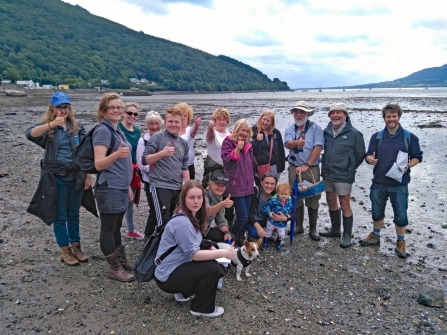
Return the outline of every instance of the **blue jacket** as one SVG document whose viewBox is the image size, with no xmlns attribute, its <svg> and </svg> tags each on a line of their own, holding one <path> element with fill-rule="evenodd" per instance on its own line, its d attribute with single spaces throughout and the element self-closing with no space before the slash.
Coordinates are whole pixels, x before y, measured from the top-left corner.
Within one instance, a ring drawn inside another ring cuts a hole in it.
<svg viewBox="0 0 447 335">
<path fill-rule="evenodd" d="M 283 205 L 279 199 L 277 194 L 276 194 L 271 198 L 270 198 L 264 206 L 264 212 L 268 215 L 273 212 L 273 213 L 277 214 L 281 212 L 285 215 L 291 215 L 293 208 L 292 202 L 290 197 L 289 197 L 284 205 Z M 270 222 L 276 227 L 282 228 L 286 227 L 287 223 L 288 222 L 280 221 L 275 221 L 269 217 L 268 220 Z"/>
</svg>

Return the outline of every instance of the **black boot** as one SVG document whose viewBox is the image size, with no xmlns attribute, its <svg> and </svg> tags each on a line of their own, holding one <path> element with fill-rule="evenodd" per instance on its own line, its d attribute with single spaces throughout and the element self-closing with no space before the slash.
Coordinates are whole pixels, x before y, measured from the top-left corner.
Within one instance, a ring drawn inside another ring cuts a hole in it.
<svg viewBox="0 0 447 335">
<path fill-rule="evenodd" d="M 317 241 L 321 240 L 320 239 L 320 235 L 318 234 L 317 227 L 318 209 L 316 209 L 308 208 L 309 224 L 309 234 L 312 240 Z"/>
<path fill-rule="evenodd" d="M 331 223 L 331 227 L 329 231 L 320 233 L 319 232 L 320 236 L 327 237 L 340 237 L 341 235 L 340 227 L 341 225 L 341 209 L 340 209 L 333 211 L 329 211 Z"/>
<path fill-rule="evenodd" d="M 275 244 L 277 250 L 280 251 L 282 251 L 281 241 L 278 237 Z"/>
<path fill-rule="evenodd" d="M 294 236 L 298 234 L 302 234 L 304 231 L 303 223 L 304 219 L 304 206 L 303 206 L 296 208 L 296 224 L 294 232 Z M 290 235 L 290 231 L 288 231 L 288 235 Z"/>
<path fill-rule="evenodd" d="M 343 235 L 342 240 L 340 244 L 340 247 L 345 248 L 347 248 L 351 246 L 351 239 L 353 224 L 353 215 L 349 216 L 351 217 L 347 217 L 343 216 Z"/>
<path fill-rule="evenodd" d="M 269 239 L 268 237 L 264 237 L 263 239 L 263 243 L 261 249 L 261 251 L 266 251 L 268 248 L 269 243 Z"/>
</svg>

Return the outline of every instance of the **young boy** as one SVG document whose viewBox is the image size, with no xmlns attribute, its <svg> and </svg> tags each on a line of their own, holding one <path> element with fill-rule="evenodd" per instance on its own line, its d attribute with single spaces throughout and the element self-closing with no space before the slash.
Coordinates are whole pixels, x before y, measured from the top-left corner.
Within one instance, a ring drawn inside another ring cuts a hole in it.
<svg viewBox="0 0 447 335">
<path fill-rule="evenodd" d="M 288 219 L 290 219 L 292 210 L 291 189 L 289 184 L 281 184 L 277 186 L 277 194 L 270 198 L 264 206 L 264 211 L 268 216 L 266 228 L 266 236 L 263 240 L 263 250 L 268 249 L 269 239 L 275 229 L 278 233 L 278 237 L 276 241 L 276 249 L 281 252 L 282 248 L 281 243 L 285 236 L 285 229 Z M 287 217 L 287 221 L 275 221 L 273 218 L 273 214 L 279 214 L 282 213 Z"/>
<path fill-rule="evenodd" d="M 188 167 L 188 143 L 177 135 L 182 125 L 182 121 L 183 115 L 181 110 L 175 107 L 171 107 L 166 110 L 165 119 L 166 130 L 161 132 L 156 133 L 149 139 L 142 156 L 142 165 L 150 165 L 149 174 L 150 186 L 149 205 L 151 209 L 145 231 L 145 239 L 148 239 L 154 231 L 156 226 L 168 222 L 174 209 L 183 183 L 190 179 Z"/>
</svg>

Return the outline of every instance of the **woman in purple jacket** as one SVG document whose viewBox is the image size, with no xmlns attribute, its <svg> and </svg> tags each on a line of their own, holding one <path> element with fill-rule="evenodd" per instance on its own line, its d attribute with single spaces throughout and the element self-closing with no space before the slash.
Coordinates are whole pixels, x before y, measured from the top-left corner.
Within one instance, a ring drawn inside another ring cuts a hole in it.
<svg viewBox="0 0 447 335">
<path fill-rule="evenodd" d="M 234 206 L 236 214 L 236 219 L 233 224 L 231 231 L 236 237 L 236 242 L 239 246 L 243 245 L 245 230 L 248 219 L 248 212 L 250 207 L 252 195 L 254 191 L 253 150 L 251 142 L 252 136 L 251 124 L 245 119 L 241 119 L 236 122 L 233 128 L 232 135 L 225 138 L 222 144 L 221 155 L 223 161 L 224 173 L 229 180 L 226 190 L 234 202 Z"/>
</svg>

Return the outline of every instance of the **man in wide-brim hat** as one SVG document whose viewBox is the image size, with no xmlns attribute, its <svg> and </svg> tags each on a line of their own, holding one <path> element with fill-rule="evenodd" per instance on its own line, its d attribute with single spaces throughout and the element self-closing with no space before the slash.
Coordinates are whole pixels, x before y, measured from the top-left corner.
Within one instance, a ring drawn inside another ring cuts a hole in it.
<svg viewBox="0 0 447 335">
<path fill-rule="evenodd" d="M 324 144 L 324 137 L 322 128 L 317 124 L 307 119 L 314 114 L 315 110 L 310 108 L 307 102 L 303 101 L 299 101 L 290 111 L 294 119 L 294 123 L 287 127 L 285 131 L 284 144 L 289 151 L 287 159 L 289 163 L 289 182 L 292 188 L 296 177 L 301 171 L 302 180 L 314 183 L 310 170 L 315 178 L 315 182 L 318 182 L 320 178 L 320 154 Z M 304 220 L 304 203 L 308 209 L 309 223 L 309 234 L 312 240 L 319 241 L 320 239 L 317 228 L 317 221 L 320 195 L 301 200 L 297 200 L 297 214 L 295 234 L 304 232 L 303 222 Z"/>
</svg>

